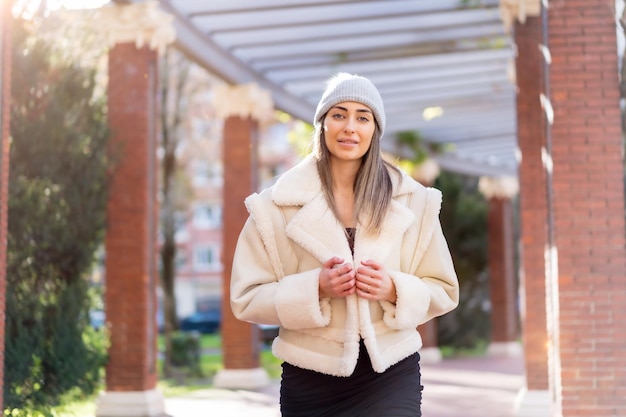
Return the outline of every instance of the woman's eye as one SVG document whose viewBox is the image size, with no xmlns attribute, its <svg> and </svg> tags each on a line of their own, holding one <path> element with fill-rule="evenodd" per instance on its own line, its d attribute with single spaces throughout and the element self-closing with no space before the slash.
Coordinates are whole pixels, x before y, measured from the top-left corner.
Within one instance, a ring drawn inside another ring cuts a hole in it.
<svg viewBox="0 0 626 417">
<path fill-rule="evenodd" d="M 360 117 L 359 120 L 361 120 L 363 122 L 369 122 L 369 118 L 362 116 L 364 117 Z"/>
<path fill-rule="evenodd" d="M 340 119 L 343 118 L 343 115 L 339 113 L 334 113 L 336 114 L 333 114 L 330 116 L 336 119 Z"/>
</svg>

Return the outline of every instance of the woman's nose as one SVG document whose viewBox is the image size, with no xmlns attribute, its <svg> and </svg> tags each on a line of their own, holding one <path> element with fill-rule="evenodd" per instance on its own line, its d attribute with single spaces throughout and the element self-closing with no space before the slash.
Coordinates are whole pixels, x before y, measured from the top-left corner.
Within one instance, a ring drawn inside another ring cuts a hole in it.
<svg viewBox="0 0 626 417">
<path fill-rule="evenodd" d="M 352 118 L 347 118 L 346 121 L 345 127 L 344 127 L 346 131 L 353 132 L 355 131 L 355 120 Z"/>
</svg>

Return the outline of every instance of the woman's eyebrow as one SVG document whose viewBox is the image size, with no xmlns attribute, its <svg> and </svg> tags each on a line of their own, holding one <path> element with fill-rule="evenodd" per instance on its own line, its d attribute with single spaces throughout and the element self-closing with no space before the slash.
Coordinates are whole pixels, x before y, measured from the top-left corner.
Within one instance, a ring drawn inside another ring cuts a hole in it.
<svg viewBox="0 0 626 417">
<path fill-rule="evenodd" d="M 371 110 L 366 108 L 356 109 L 357 112 L 364 112 L 368 113 L 373 114 Z M 343 111 L 348 111 L 348 109 L 344 107 L 336 105 L 337 106 L 333 106 L 333 108 L 336 108 Z"/>
</svg>

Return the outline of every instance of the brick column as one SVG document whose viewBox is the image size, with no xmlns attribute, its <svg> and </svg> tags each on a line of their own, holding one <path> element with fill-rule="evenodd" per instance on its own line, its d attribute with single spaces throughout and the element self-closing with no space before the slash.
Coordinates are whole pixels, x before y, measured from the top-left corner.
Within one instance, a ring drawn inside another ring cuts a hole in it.
<svg viewBox="0 0 626 417">
<path fill-rule="evenodd" d="M 419 352 L 420 354 L 420 362 L 426 364 L 439 363 L 442 359 L 442 355 L 438 345 L 438 338 L 437 331 L 438 333 L 437 319 L 435 318 L 417 327 L 417 331 L 419 332 L 422 339 L 422 347 Z"/>
<path fill-rule="evenodd" d="M 145 400 L 147 411 L 156 405 L 158 416 L 165 410 L 160 395 L 155 389 L 157 379 L 156 362 L 156 287 L 157 283 L 156 254 L 156 166 L 155 161 L 156 129 L 156 90 L 157 82 L 156 53 L 146 48 L 137 49 L 133 43 L 117 44 L 109 53 L 109 68 L 108 109 L 109 125 L 112 132 L 111 143 L 112 156 L 115 166 L 110 186 L 107 211 L 108 223 L 106 238 L 106 284 L 105 299 L 107 323 L 110 327 L 111 344 L 106 372 L 107 395 L 100 399 L 98 416 L 111 416 L 112 402 L 120 405 L 127 397 L 138 403 Z"/>
<path fill-rule="evenodd" d="M 545 150 L 545 130 L 544 115 L 540 98 L 543 92 L 544 62 L 540 49 L 542 42 L 542 20 L 540 16 L 529 17 L 523 22 L 515 22 L 514 39 L 517 47 L 516 68 L 517 92 L 517 125 L 518 145 L 521 156 L 518 175 L 520 186 L 520 308 L 526 376 L 526 386 L 520 391 L 516 405 L 516 416 L 521 417 L 548 417 L 550 413 L 550 397 L 548 389 L 547 331 L 546 316 L 546 267 L 547 229 L 548 225 L 546 173 L 542 155 Z"/>
<path fill-rule="evenodd" d="M 491 317 L 491 339 L 488 352 L 492 355 L 516 355 L 521 352 L 517 339 L 519 335 L 517 307 L 517 286 L 515 274 L 514 255 L 514 248 L 513 211 L 511 199 L 496 197 L 489 199 L 488 224 L 488 257 L 490 281 Z"/>
<path fill-rule="evenodd" d="M 223 188 L 223 246 L 222 250 L 224 266 L 222 292 L 222 347 L 224 368 L 214 377 L 214 385 L 225 388 L 259 388 L 269 384 L 269 375 L 260 365 L 259 357 L 260 339 L 258 326 L 237 320 L 234 316 L 230 307 L 230 279 L 235 248 L 241 230 L 248 216 L 243 200 L 252 193 L 258 191 L 259 183 L 258 154 L 258 143 L 259 123 L 267 114 L 268 109 L 273 107 L 269 95 L 254 85 L 244 85 L 231 87 L 223 86 L 214 92 L 216 112 L 224 119 L 223 138 L 222 144 L 223 150 L 224 181 Z"/>
<path fill-rule="evenodd" d="M 490 285 L 491 315 L 491 338 L 487 354 L 494 356 L 513 356 L 521 354 L 521 349 L 517 340 L 519 336 L 517 290 L 515 263 L 515 241 L 514 222 L 512 198 L 518 193 L 519 187 L 518 182 L 515 178 L 507 177 L 496 178 L 482 177 L 479 183 L 479 190 L 486 198 L 488 202 L 488 265 Z"/>
<path fill-rule="evenodd" d="M 4 367 L 5 321 L 6 273 L 7 227 L 8 184 L 9 166 L 9 142 L 10 128 L 9 117 L 10 113 L 11 59 L 11 26 L 10 1 L 0 1 L 0 393 L 3 393 Z M 0 413 L 3 409 L 3 396 L 0 394 Z"/>
<path fill-rule="evenodd" d="M 625 250 L 623 141 L 620 122 L 620 96 L 617 67 L 615 12 L 615 2 L 610 0 L 551 1 L 546 12 L 548 28 L 548 45 L 552 59 L 549 69 L 549 96 L 554 112 L 554 121 L 548 133 L 548 150 L 553 162 L 552 199 L 554 226 L 553 252 L 556 263 L 549 277 L 549 306 L 548 325 L 550 340 L 550 390 L 554 399 L 554 415 L 607 417 L 626 415 L 626 307 L 626 255 Z"/>
<path fill-rule="evenodd" d="M 140 417 L 164 416 L 163 395 L 156 389 L 157 369 L 156 289 L 158 284 L 157 255 L 157 173 L 156 156 L 157 134 L 157 51 L 128 38 L 128 33 L 141 39 L 146 36 L 150 39 L 152 25 L 166 27 L 168 22 L 156 10 L 149 10 L 154 5 L 140 4 L 107 8 L 110 15 L 97 23 L 101 25 L 108 23 L 123 36 L 109 52 L 108 119 L 111 132 L 110 149 L 112 168 L 107 209 L 108 223 L 105 242 L 106 255 L 105 268 L 106 274 L 105 309 L 111 344 L 106 372 L 106 391 L 98 400 L 96 416 L 109 417 L 115 416 Z M 156 47 L 158 39 L 152 38 L 149 44 Z M 121 29 L 120 24 L 129 26 Z"/>
</svg>

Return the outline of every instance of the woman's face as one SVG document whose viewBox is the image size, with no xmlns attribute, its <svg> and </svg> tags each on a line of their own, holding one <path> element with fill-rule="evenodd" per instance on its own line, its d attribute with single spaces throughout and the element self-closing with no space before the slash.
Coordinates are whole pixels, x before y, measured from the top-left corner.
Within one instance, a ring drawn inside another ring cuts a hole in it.
<svg viewBox="0 0 626 417">
<path fill-rule="evenodd" d="M 376 126 L 374 116 L 370 108 L 363 104 L 356 102 L 343 102 L 337 104 L 328 111 L 324 119 L 323 124 L 325 143 L 331 155 L 331 158 L 348 161 L 351 160 L 360 160 L 368 150 L 372 141 Z"/>
</svg>

